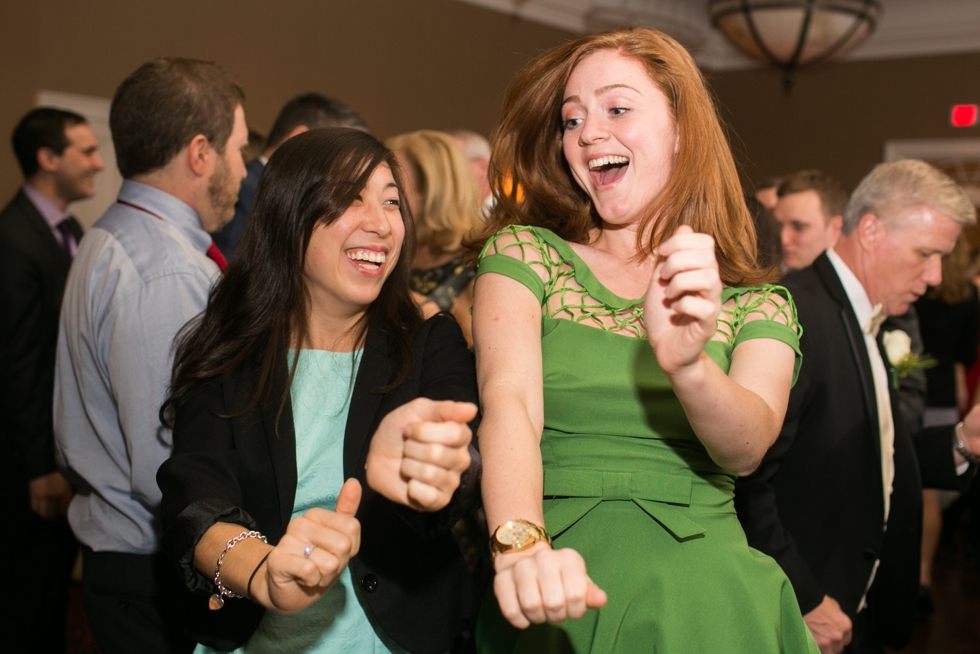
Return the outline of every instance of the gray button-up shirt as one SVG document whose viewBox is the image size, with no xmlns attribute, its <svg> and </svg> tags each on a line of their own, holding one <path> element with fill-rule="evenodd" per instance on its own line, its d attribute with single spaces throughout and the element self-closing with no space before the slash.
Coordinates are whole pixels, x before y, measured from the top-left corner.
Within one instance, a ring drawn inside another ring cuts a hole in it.
<svg viewBox="0 0 980 654">
<path fill-rule="evenodd" d="M 141 207 L 144 211 L 119 203 L 113 204 L 82 240 L 67 281 L 60 320 L 54 398 L 54 428 L 59 464 L 76 490 L 67 515 L 77 539 L 94 550 L 148 555 L 158 550 L 160 531 L 157 510 L 161 497 L 154 475 L 172 450 L 171 433 L 160 425 L 158 413 L 171 379 L 173 337 L 187 322 L 205 309 L 210 286 L 220 273 L 216 265 L 205 255 L 212 238 L 203 230 L 199 216 L 191 207 L 168 193 L 127 179 L 120 188 L 119 200 Z"/>
</svg>

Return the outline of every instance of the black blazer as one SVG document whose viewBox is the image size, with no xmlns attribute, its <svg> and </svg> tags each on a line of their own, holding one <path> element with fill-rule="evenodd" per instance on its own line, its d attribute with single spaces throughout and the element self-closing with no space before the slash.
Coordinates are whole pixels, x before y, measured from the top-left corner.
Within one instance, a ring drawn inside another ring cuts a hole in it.
<svg viewBox="0 0 980 654">
<path fill-rule="evenodd" d="M 750 545 L 775 558 L 791 580 L 803 614 L 817 607 L 825 594 L 838 601 L 843 611 L 854 619 L 876 559 L 881 561 L 868 597 L 868 608 L 880 640 L 889 647 L 902 649 L 910 640 L 915 621 L 919 568 L 922 486 L 960 489 L 965 481 L 955 474 L 951 426 L 924 430 L 913 441 L 899 416 L 897 392 L 890 390 L 895 430 L 895 476 L 886 532 L 884 521 L 879 428 L 872 373 L 862 331 L 834 267 L 824 253 L 811 267 L 787 276 L 783 282 L 793 295 L 803 330 L 801 341 L 803 364 L 797 384 L 791 392 L 787 414 L 780 435 L 756 472 L 737 481 L 735 504 Z"/>
<path fill-rule="evenodd" d="M 58 322 L 62 298 L 71 261 L 65 250 L 33 203 L 21 190 L 0 213 L 0 368 L 0 413 L 3 417 L 0 440 L 0 483 L 9 488 L 26 485 L 27 480 L 55 471 L 52 405 Z M 82 229 L 72 217 L 70 224 L 77 243 L 81 239 Z"/>
<path fill-rule="evenodd" d="M 476 616 L 480 594 L 449 529 L 455 521 L 473 506 L 478 497 L 479 457 L 473 449 L 474 461 L 448 507 L 439 513 L 422 514 L 388 501 L 366 485 L 364 468 L 370 439 L 383 417 L 393 409 L 417 397 L 477 402 L 474 360 L 456 323 L 443 315 L 425 321 L 415 336 L 415 362 L 410 378 L 386 396 L 373 392 L 392 381 L 396 363 L 395 350 L 379 330 L 369 330 L 352 395 L 344 443 L 344 477 L 358 477 L 364 491 L 357 515 L 363 531 L 359 554 L 350 561 L 351 578 L 359 584 L 371 613 L 394 641 L 412 652 L 447 652 L 465 620 Z M 293 420 L 290 402 L 286 402 L 276 435 L 275 421 L 286 380 L 286 361 L 278 372 L 275 388 L 259 411 L 232 419 L 220 418 L 246 406 L 253 391 L 258 364 L 254 359 L 219 377 L 202 382 L 176 407 L 173 456 L 160 467 L 157 478 L 162 493 L 163 548 L 179 563 L 190 591 L 185 599 L 192 637 L 217 649 L 232 649 L 246 642 L 258 625 L 265 610 L 246 599 L 229 599 L 220 611 L 208 611 L 207 596 L 215 590 L 210 581 L 193 568 L 193 549 L 200 538 L 215 521 L 233 522 L 260 531 L 275 545 L 284 534 L 292 512 L 297 481 Z"/>
</svg>

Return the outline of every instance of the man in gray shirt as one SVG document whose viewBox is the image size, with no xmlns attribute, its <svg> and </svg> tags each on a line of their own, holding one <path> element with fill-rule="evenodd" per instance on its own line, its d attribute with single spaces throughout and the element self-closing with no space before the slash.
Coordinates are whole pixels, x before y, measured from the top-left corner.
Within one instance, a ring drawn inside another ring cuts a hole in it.
<svg viewBox="0 0 980 654">
<path fill-rule="evenodd" d="M 160 529 L 157 511 L 161 496 L 154 477 L 159 466 L 171 453 L 171 434 L 160 425 L 158 414 L 170 379 L 173 339 L 184 324 L 205 309 L 210 286 L 225 264 L 209 237 L 231 218 L 245 169 L 240 150 L 248 144 L 240 89 L 214 64 L 172 57 L 148 62 L 129 76 L 116 91 L 109 117 L 118 165 L 124 180 L 117 200 L 82 240 L 68 279 L 60 319 L 54 397 L 54 425 L 58 460 L 75 492 L 67 516 L 83 552 L 83 600 L 94 633 L 103 653 L 189 651 L 194 644 L 182 637 L 166 588 L 174 575 L 159 550 Z"/>
</svg>

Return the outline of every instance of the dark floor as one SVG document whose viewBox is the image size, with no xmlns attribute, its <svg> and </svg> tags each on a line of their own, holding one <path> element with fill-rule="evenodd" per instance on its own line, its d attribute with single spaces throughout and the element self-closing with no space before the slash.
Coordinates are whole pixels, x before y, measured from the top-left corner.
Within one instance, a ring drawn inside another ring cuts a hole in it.
<svg viewBox="0 0 980 654">
<path fill-rule="evenodd" d="M 918 623 L 910 647 L 900 651 L 904 654 L 980 654 L 980 576 L 977 559 L 967 555 L 961 538 L 957 537 L 943 543 L 937 553 L 933 571 L 933 601 L 936 609 L 931 617 Z"/>
</svg>

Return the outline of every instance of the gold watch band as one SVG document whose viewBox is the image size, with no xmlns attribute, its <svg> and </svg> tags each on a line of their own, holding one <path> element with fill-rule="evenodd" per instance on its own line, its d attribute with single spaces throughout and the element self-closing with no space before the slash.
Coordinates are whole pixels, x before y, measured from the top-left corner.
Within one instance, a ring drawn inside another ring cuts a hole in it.
<svg viewBox="0 0 980 654">
<path fill-rule="evenodd" d="M 532 522 L 522 519 L 506 521 L 498 527 L 490 539 L 490 549 L 494 560 L 498 554 L 517 551 L 529 547 L 538 542 L 546 542 L 550 547 L 551 538 L 546 529 Z"/>
</svg>

